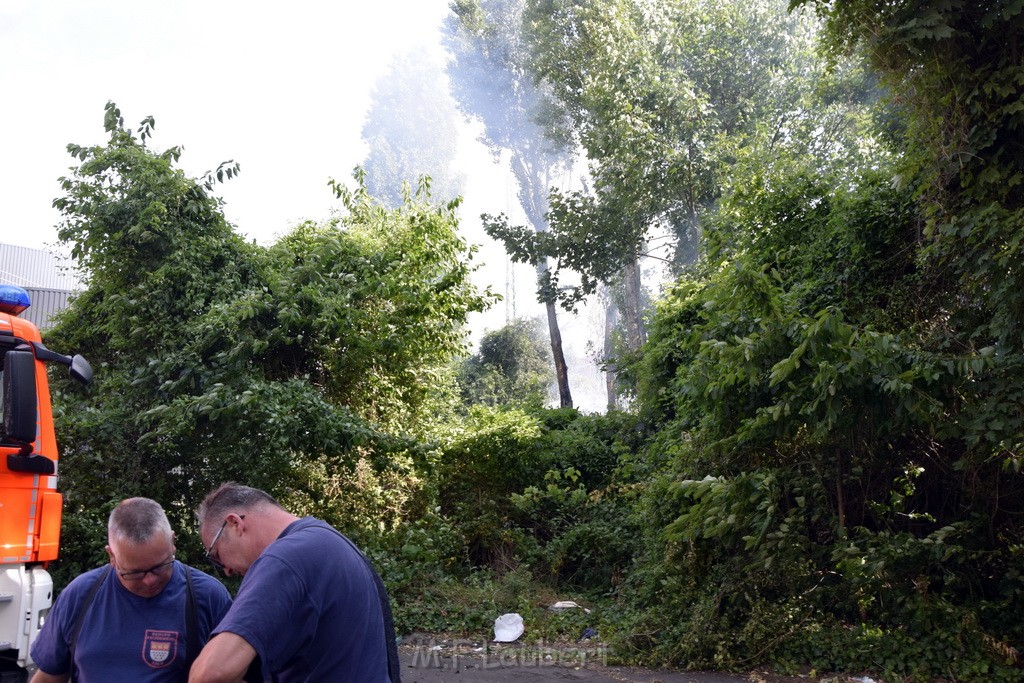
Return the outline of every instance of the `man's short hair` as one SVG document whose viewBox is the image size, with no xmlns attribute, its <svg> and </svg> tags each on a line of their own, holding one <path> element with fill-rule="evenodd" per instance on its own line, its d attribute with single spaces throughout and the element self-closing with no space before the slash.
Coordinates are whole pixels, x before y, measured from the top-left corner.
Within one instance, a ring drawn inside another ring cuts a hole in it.
<svg viewBox="0 0 1024 683">
<path fill-rule="evenodd" d="M 122 540 L 132 544 L 143 544 L 148 542 L 159 533 L 165 534 L 169 539 L 174 535 L 164 510 L 156 501 L 142 497 L 135 497 L 123 500 L 111 512 L 108 523 L 108 541 Z"/>
<path fill-rule="evenodd" d="M 231 512 L 253 510 L 269 505 L 279 508 L 283 508 L 277 500 L 264 491 L 233 482 L 226 482 L 207 495 L 197 509 L 196 514 L 197 521 L 201 527 L 206 524 L 207 519 L 214 519 L 219 523 L 221 518 Z"/>
</svg>

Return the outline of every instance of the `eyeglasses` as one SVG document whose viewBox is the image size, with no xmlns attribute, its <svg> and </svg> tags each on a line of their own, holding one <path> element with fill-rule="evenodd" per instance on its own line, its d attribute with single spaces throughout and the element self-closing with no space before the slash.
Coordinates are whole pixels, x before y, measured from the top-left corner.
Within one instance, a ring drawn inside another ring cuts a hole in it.
<svg viewBox="0 0 1024 683">
<path fill-rule="evenodd" d="M 118 575 L 123 579 L 127 581 L 136 581 L 144 579 L 146 575 L 151 573 L 155 576 L 159 576 L 163 574 L 174 564 L 175 560 L 173 554 L 169 560 L 145 570 L 123 571 L 118 570 Z"/>
<path fill-rule="evenodd" d="M 228 520 L 225 518 L 224 522 L 214 537 L 206 553 L 206 559 L 217 571 L 224 572 L 224 565 L 213 553 L 215 547 L 220 537 L 226 526 Z M 244 519 L 246 515 L 239 515 L 239 519 Z"/>
</svg>

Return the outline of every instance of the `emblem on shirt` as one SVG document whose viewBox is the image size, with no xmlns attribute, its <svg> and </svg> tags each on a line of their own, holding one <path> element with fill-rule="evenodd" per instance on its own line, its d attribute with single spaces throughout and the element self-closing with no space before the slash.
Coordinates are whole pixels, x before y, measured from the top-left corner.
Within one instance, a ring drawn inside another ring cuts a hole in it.
<svg viewBox="0 0 1024 683">
<path fill-rule="evenodd" d="M 152 668 L 163 668 L 172 663 L 176 657 L 179 634 L 174 631 L 153 630 L 146 629 L 143 647 L 143 661 Z"/>
</svg>

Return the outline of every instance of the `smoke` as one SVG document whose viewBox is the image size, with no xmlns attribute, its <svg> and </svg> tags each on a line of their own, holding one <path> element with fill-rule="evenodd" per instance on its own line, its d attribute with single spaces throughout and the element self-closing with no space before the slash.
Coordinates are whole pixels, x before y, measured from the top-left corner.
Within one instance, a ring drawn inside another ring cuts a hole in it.
<svg viewBox="0 0 1024 683">
<path fill-rule="evenodd" d="M 580 172 L 573 164 L 577 151 L 553 142 L 536 119 L 552 106 L 546 95 L 535 87 L 522 65 L 524 47 L 516 29 L 523 4 L 522 0 L 486 0 L 480 8 L 484 15 L 470 19 L 454 10 L 446 18 L 437 39 L 446 52 L 445 57 L 421 48 L 398 55 L 375 85 L 361 135 L 369 148 L 363 164 L 371 194 L 393 207 L 401 204 L 403 183 L 414 189 L 420 175 L 430 175 L 432 197 L 443 202 L 461 194 L 460 220 L 464 239 L 479 246 L 475 283 L 503 295 L 503 303 L 471 319 L 471 340 L 475 344 L 486 331 L 498 329 L 514 318 L 546 317 L 545 306 L 537 301 L 537 272 L 533 266 L 512 262 L 502 244 L 485 235 L 480 214 L 505 214 L 512 223 L 527 225 L 537 231 L 546 230 L 547 193 L 552 186 L 569 191 Z M 596 362 L 603 349 L 593 342 L 604 338 L 603 304 L 585 300 L 576 313 L 556 310 L 574 405 L 587 412 L 603 411 L 607 404 L 604 378 Z M 501 29 L 476 33 L 466 28 L 478 19 Z M 463 13 L 477 6 L 466 4 Z"/>
</svg>

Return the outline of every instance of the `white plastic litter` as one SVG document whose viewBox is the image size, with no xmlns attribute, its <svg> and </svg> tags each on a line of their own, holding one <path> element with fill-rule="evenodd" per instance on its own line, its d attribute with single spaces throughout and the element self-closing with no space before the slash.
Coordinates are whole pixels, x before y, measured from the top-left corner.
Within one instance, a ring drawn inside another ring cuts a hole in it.
<svg viewBox="0 0 1024 683">
<path fill-rule="evenodd" d="M 496 619 L 494 624 L 495 642 L 513 642 L 519 638 L 524 632 L 524 623 L 522 617 L 516 613 L 509 613 L 501 616 Z"/>
<path fill-rule="evenodd" d="M 571 609 L 583 609 L 585 613 L 590 613 L 590 610 L 586 608 L 582 608 L 579 604 L 573 601 L 559 601 L 549 606 L 548 610 L 555 612 L 562 612 Z"/>
</svg>

